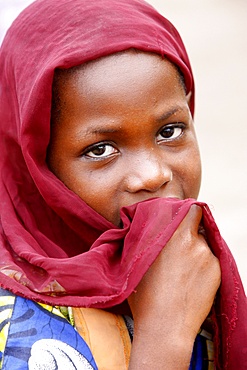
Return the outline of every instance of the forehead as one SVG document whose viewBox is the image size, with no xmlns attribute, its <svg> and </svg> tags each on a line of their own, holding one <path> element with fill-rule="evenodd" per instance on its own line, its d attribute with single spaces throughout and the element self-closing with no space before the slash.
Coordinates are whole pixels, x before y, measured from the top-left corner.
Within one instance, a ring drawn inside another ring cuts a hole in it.
<svg viewBox="0 0 247 370">
<path fill-rule="evenodd" d="M 170 97 L 178 91 L 183 90 L 182 78 L 177 69 L 172 63 L 156 54 L 141 52 L 134 50 L 113 54 L 84 64 L 67 70 L 56 70 L 53 89 L 53 95 L 54 101 L 53 108 L 64 111 L 70 108 L 72 114 L 78 102 L 89 103 L 92 109 L 94 105 L 97 106 L 98 98 L 108 101 L 108 105 L 119 100 L 119 103 L 130 104 L 136 99 L 136 101 L 140 100 L 140 96 L 144 94 L 147 90 L 152 100 L 155 100 L 159 92 L 163 94 L 168 89 L 167 97 Z M 159 83 L 161 79 L 164 80 L 164 84 Z"/>
</svg>

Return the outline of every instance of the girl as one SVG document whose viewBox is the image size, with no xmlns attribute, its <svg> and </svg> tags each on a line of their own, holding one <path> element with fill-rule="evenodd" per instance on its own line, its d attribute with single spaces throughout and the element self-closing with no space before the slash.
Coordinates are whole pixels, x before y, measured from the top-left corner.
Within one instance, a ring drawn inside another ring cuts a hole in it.
<svg viewBox="0 0 247 370">
<path fill-rule="evenodd" d="M 246 298 L 232 256 L 221 238 L 207 206 L 196 201 L 200 186 L 201 169 L 199 152 L 192 118 L 194 110 L 194 82 L 189 60 L 180 37 L 174 27 L 146 3 L 140 0 L 59 0 L 38 0 L 26 9 L 16 20 L 7 34 L 1 50 L 1 224 L 1 251 L 0 274 L 2 314 L 1 319 L 2 369 L 127 369 L 202 369 L 207 368 L 246 369 Z"/>
</svg>

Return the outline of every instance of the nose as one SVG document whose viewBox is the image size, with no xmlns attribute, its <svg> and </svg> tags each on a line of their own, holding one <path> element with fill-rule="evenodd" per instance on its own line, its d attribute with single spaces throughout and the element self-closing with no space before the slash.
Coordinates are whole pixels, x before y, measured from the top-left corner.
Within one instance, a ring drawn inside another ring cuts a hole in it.
<svg viewBox="0 0 247 370">
<path fill-rule="evenodd" d="M 129 164 L 129 175 L 127 178 L 127 188 L 128 192 L 133 193 L 143 191 L 152 192 L 152 193 L 156 192 L 164 185 L 172 181 L 172 171 L 170 167 L 163 158 L 159 156 L 157 157 L 154 152 L 150 154 L 145 154 L 139 155 L 137 159 Z"/>
</svg>

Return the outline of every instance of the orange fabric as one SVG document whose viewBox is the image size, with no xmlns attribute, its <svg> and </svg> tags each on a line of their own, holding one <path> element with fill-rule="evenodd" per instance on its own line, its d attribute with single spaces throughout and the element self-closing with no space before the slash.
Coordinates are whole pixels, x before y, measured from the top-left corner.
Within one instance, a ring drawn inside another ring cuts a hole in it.
<svg viewBox="0 0 247 370">
<path fill-rule="evenodd" d="M 88 308 L 73 308 L 73 312 L 76 328 L 88 345 L 93 355 L 99 370 L 124 370 L 128 369 L 131 347 L 131 343 L 129 334 L 123 318 L 121 316 L 98 309 Z"/>
</svg>

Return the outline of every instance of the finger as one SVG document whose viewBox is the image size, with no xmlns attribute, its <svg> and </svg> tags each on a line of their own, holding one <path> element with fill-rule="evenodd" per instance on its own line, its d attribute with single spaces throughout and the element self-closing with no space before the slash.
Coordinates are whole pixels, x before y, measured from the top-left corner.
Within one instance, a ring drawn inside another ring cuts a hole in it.
<svg viewBox="0 0 247 370">
<path fill-rule="evenodd" d="M 181 227 L 185 230 L 186 230 L 190 229 L 191 233 L 195 235 L 198 235 L 198 232 L 200 225 L 202 217 L 202 210 L 200 206 L 193 204 L 181 224 Z"/>
</svg>

